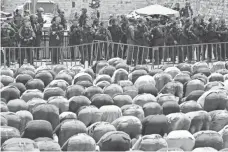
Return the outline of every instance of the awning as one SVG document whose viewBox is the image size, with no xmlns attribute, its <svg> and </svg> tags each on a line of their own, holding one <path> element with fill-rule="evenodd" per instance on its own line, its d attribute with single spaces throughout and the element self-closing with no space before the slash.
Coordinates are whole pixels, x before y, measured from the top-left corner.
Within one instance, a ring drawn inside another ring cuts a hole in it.
<svg viewBox="0 0 228 152">
<path fill-rule="evenodd" d="M 173 16 L 178 17 L 180 16 L 179 12 L 169 8 L 156 4 L 155 5 L 151 5 L 146 7 L 135 10 L 136 13 L 140 15 L 158 15 Z"/>
</svg>

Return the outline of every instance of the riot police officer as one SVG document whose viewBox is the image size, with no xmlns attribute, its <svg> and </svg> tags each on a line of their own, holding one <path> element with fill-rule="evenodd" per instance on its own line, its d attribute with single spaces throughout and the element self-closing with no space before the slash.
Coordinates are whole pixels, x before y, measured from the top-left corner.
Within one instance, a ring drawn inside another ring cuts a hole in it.
<svg viewBox="0 0 228 152">
<path fill-rule="evenodd" d="M 134 18 L 130 18 L 128 21 L 128 24 L 126 25 L 127 29 L 126 27 L 126 33 L 127 43 L 129 46 L 128 45 L 127 56 L 127 64 L 130 65 L 132 64 L 133 58 L 136 54 L 135 53 L 133 44 L 134 46 L 136 43 L 135 35 L 136 21 Z"/>
<path fill-rule="evenodd" d="M 96 53 L 98 52 L 94 49 L 97 47 L 93 46 L 94 50 L 92 50 L 90 43 L 92 43 L 95 37 L 95 31 L 97 31 L 86 22 L 84 26 L 82 28 L 82 42 L 83 44 L 87 44 L 89 45 L 85 45 L 81 47 L 80 52 L 80 53 L 82 57 L 80 62 L 82 63 L 80 64 L 85 64 L 86 57 L 86 55 L 89 63 L 89 65 L 93 64 L 91 62 L 95 53 Z"/>
<path fill-rule="evenodd" d="M 71 52 L 71 59 L 73 60 L 75 57 L 75 50 L 78 49 L 76 48 L 81 49 L 81 47 L 77 47 L 74 45 L 78 45 L 82 43 L 82 31 L 81 26 L 80 28 L 77 20 L 75 20 L 74 19 L 73 24 L 70 28 L 70 38 L 69 42 L 70 40 Z"/>
<path fill-rule="evenodd" d="M 228 48 L 228 27 L 226 25 L 225 19 L 221 19 L 220 22 L 220 24 L 217 30 L 217 34 L 218 32 L 220 42 L 224 42 L 221 44 L 221 53 L 219 57 L 220 60 L 225 60 L 226 57 L 228 57 L 228 50 L 227 52 Z"/>
<path fill-rule="evenodd" d="M 6 63 L 8 67 L 10 64 L 10 59 L 11 61 L 10 55 L 10 51 L 12 51 L 8 48 L 7 47 L 12 47 L 13 45 L 14 38 L 15 36 L 15 32 L 13 28 L 11 28 L 9 24 L 5 22 L 2 24 L 1 31 L 1 45 L 2 47 L 6 47 L 5 49 L 5 53 L 7 54 L 3 54 L 3 52 L 1 52 L 1 63 L 3 63 L 4 59 L 4 55 L 6 56 Z"/>
<path fill-rule="evenodd" d="M 155 57 L 154 55 L 155 60 L 155 64 L 161 64 L 161 62 L 163 55 L 163 50 L 162 46 L 166 45 L 165 44 L 164 26 L 160 25 L 158 20 L 154 25 L 155 25 L 153 29 L 152 27 L 151 33 L 152 37 L 152 42 L 153 46 L 155 46 L 154 50 L 152 51 L 156 51 L 154 53 Z"/>
<path fill-rule="evenodd" d="M 216 59 L 217 57 L 217 53 L 220 53 L 219 46 L 219 45 L 214 44 L 218 42 L 219 42 L 216 24 L 215 19 L 216 18 L 212 17 L 209 19 L 209 23 L 206 28 L 207 34 L 207 39 L 208 43 L 214 43 L 212 44 L 208 44 L 208 62 L 210 62 L 212 58 L 212 46 L 213 48 L 213 53 Z"/>
<path fill-rule="evenodd" d="M 143 19 L 142 18 L 138 18 L 138 22 L 136 27 L 135 30 L 135 35 L 136 45 L 141 46 L 143 46 L 138 48 L 137 47 L 136 53 L 137 51 L 137 56 L 136 55 L 135 57 L 135 61 L 138 60 L 138 64 L 143 64 L 145 63 L 146 55 L 147 54 L 148 54 L 149 49 L 145 47 L 150 45 L 148 43 L 148 42 L 146 38 L 146 34 L 148 34 L 148 32 L 149 32 L 147 27 L 144 23 Z M 136 58 L 137 57 L 138 57 L 138 59 Z"/>
<path fill-rule="evenodd" d="M 26 21 L 19 31 L 19 35 L 21 40 L 21 47 L 32 47 L 33 45 L 33 41 L 35 37 L 35 34 L 31 26 L 31 22 L 27 21 Z M 22 65 L 24 61 L 24 59 L 27 59 L 29 64 L 33 65 L 33 53 L 31 48 L 22 48 L 20 53 L 19 51 L 20 56 L 19 54 L 19 65 Z"/>
<path fill-rule="evenodd" d="M 100 42 L 98 47 L 99 47 L 97 56 L 98 60 L 102 58 L 102 56 L 106 58 L 107 59 L 111 58 L 111 55 L 109 51 L 108 44 L 107 42 L 111 40 L 112 40 L 111 34 L 109 30 L 105 27 L 104 28 L 104 24 L 105 23 L 101 22 L 99 27 L 95 34 L 95 40 L 99 42 Z"/>
<path fill-rule="evenodd" d="M 118 24 L 116 19 L 112 19 L 112 25 L 108 27 L 109 32 L 110 31 L 113 42 L 120 43 L 121 38 L 122 36 L 122 32 L 120 26 Z M 121 50 L 120 52 L 120 47 L 118 47 L 118 44 L 115 44 L 111 47 L 113 48 L 112 52 L 109 52 L 115 56 L 111 56 L 113 57 L 117 57 L 117 54 L 119 57 L 121 53 L 122 54 Z"/>
<path fill-rule="evenodd" d="M 15 24 L 17 29 L 21 29 L 19 28 L 22 26 L 22 22 L 23 18 L 18 9 L 15 11 L 14 20 L 14 24 Z"/>
<path fill-rule="evenodd" d="M 34 14 L 30 16 L 31 20 L 31 24 L 34 32 L 36 36 L 36 38 L 34 40 L 34 46 L 38 48 L 35 49 L 37 59 L 39 59 L 39 53 L 40 49 L 39 48 L 41 44 L 42 34 L 42 27 L 38 22 L 38 16 Z"/>
<path fill-rule="evenodd" d="M 193 24 L 191 25 L 189 30 L 190 30 L 191 33 L 192 31 L 191 43 L 194 44 L 198 44 L 203 43 L 203 38 L 205 31 L 203 26 L 201 25 L 200 24 L 200 19 L 198 17 L 194 17 L 193 20 Z M 197 46 L 196 49 L 198 51 L 197 53 L 197 57 L 198 61 L 200 60 L 201 48 L 201 46 Z"/>
<path fill-rule="evenodd" d="M 86 25 L 88 20 L 87 9 L 86 8 L 82 8 L 80 17 L 79 18 L 79 23 L 80 27 L 82 27 Z"/>
<path fill-rule="evenodd" d="M 50 28 L 50 32 L 49 45 L 53 47 L 51 50 L 51 56 L 52 64 L 59 64 L 60 50 L 60 48 L 62 44 L 64 34 L 64 30 L 62 25 L 61 24 L 61 19 L 60 17 L 56 17 L 54 22 L 52 24 Z"/>
</svg>

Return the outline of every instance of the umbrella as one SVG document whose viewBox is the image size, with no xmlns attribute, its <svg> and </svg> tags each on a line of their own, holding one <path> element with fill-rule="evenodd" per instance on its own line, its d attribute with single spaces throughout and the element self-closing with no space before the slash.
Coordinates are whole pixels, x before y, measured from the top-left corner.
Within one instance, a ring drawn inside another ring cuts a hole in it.
<svg viewBox="0 0 228 152">
<path fill-rule="evenodd" d="M 156 4 L 155 5 L 151 5 L 146 7 L 135 10 L 136 13 L 140 15 L 161 15 L 170 16 L 174 16 L 178 17 L 179 16 L 179 12 L 169 8 Z"/>
</svg>

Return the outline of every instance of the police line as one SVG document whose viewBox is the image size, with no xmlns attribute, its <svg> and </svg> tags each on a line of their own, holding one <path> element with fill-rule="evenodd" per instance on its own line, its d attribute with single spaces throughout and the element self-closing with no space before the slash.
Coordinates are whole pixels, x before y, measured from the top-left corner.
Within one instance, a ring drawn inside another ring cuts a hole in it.
<svg viewBox="0 0 228 152">
<path fill-rule="evenodd" d="M 54 47 L 45 46 L 39 47 L 2 47 L 3 58 L 2 59 L 5 66 L 9 66 L 12 62 L 21 65 L 22 65 L 25 58 L 31 64 L 38 66 L 44 64 L 49 64 L 53 65 L 58 64 L 65 64 L 71 66 L 73 66 L 80 63 L 85 66 L 91 66 L 95 61 L 106 60 L 116 57 L 125 58 L 128 64 L 134 66 L 143 64 L 147 64 L 153 66 L 160 66 L 163 64 L 176 64 L 186 62 L 193 63 L 196 61 L 202 61 L 206 60 L 210 62 L 222 60 L 228 60 L 228 42 L 210 43 L 197 44 L 183 45 L 161 46 L 141 46 L 137 45 L 129 44 L 118 43 L 110 41 L 98 41 L 96 40 L 91 43 L 69 46 L 66 45 Z"/>
</svg>

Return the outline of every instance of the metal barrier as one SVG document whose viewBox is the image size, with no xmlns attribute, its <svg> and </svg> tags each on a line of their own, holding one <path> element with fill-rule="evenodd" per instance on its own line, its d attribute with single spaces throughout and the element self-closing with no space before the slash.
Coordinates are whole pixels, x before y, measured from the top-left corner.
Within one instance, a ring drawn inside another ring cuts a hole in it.
<svg viewBox="0 0 228 152">
<path fill-rule="evenodd" d="M 151 47 L 147 46 L 143 46 L 128 44 L 118 43 L 107 41 L 93 41 L 93 43 L 84 44 L 72 46 L 66 46 L 66 45 L 54 47 L 45 46 L 39 47 L 3 47 L 2 61 L 8 66 L 12 63 L 22 65 L 25 58 L 28 62 L 37 66 L 44 64 L 63 64 L 71 66 L 81 63 L 85 66 L 93 65 L 94 61 L 98 61 L 103 59 L 107 60 L 114 57 L 118 57 L 126 59 L 127 63 L 132 66 L 143 64 L 150 65 L 153 69 L 155 65 L 160 66 L 164 64 L 176 64 L 186 62 L 193 63 L 197 61 L 201 61 L 206 59 L 208 62 L 212 62 L 220 60 L 227 60 L 228 56 L 228 42 L 213 43 L 197 44 L 184 45 L 164 46 Z"/>
<path fill-rule="evenodd" d="M 222 61 L 228 60 L 228 42 L 211 43 L 195 44 L 183 45 L 161 46 L 151 46 L 153 47 L 127 44 L 112 42 L 102 41 L 96 41 L 95 45 L 97 57 L 97 61 L 101 58 L 100 55 L 107 60 L 111 58 L 116 57 L 126 58 L 128 64 L 134 66 L 140 64 L 145 64 L 153 66 L 155 65 L 159 66 L 163 64 L 176 64 L 186 62 L 193 63 L 197 61 L 202 61 L 207 60 L 207 62 Z"/>
<path fill-rule="evenodd" d="M 25 62 L 29 63 L 36 66 L 40 66 L 45 64 L 47 65 L 64 64 L 68 66 L 73 66 L 81 63 L 83 65 L 87 64 L 87 66 L 91 65 L 93 61 L 93 59 L 90 52 L 93 48 L 94 43 L 89 43 L 91 44 L 84 44 L 72 46 L 62 46 L 48 47 L 50 46 L 44 47 L 2 47 L 1 50 L 1 65 L 8 66 L 16 66 L 16 67 L 20 66 Z"/>
</svg>

